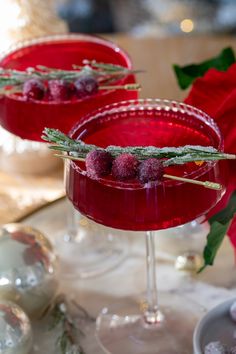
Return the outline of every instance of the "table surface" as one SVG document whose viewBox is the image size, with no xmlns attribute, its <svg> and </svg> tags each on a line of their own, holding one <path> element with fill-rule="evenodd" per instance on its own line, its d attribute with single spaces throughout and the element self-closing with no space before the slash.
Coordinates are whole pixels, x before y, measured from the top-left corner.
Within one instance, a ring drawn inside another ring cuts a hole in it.
<svg viewBox="0 0 236 354">
<path fill-rule="evenodd" d="M 221 49 L 229 45 L 236 48 L 236 39 L 229 37 L 191 37 L 187 36 L 172 38 L 133 38 L 126 36 L 105 36 L 114 41 L 129 53 L 136 69 L 146 69 L 145 73 L 139 75 L 139 81 L 142 86 L 141 97 L 162 98 L 181 100 L 188 94 L 178 88 L 171 65 L 177 63 L 182 65 L 203 60 L 219 53 Z M 160 287 L 166 289 L 180 289 L 208 309 L 220 302 L 235 295 L 235 276 L 233 254 L 228 241 L 226 239 L 215 268 L 209 269 L 199 277 L 194 279 L 174 270 L 173 262 L 168 262 L 162 257 L 158 272 Z M 42 176 L 25 176 L 0 172 L 0 223 L 18 221 L 28 214 L 51 201 L 61 197 L 65 193 L 62 180 L 63 172 L 62 167 Z M 82 280 L 71 282 L 63 282 L 63 291 L 73 292 L 80 303 L 88 309 L 92 314 L 96 315 L 101 307 L 108 301 L 113 301 L 120 296 L 143 291 L 145 284 L 145 272 L 143 246 L 138 245 L 130 254 L 129 258 L 119 268 L 100 277 L 89 280 Z M 41 210 L 25 219 L 24 222 L 42 230 L 52 238 L 56 226 L 60 229 L 61 218 L 56 215 L 63 213 L 64 204 L 60 201 L 55 210 L 54 206 Z M 90 345 L 87 354 L 101 354 Z M 45 344 L 43 352 L 49 352 L 50 345 Z M 118 281 L 122 277 L 122 288 L 116 286 Z M 106 287 L 107 282 L 114 285 Z M 122 275 L 126 272 L 126 278 Z"/>
<path fill-rule="evenodd" d="M 199 313 L 199 318 L 208 310 L 222 302 L 236 296 L 236 283 L 234 259 L 232 249 L 227 238 L 225 240 L 216 259 L 214 267 L 208 267 L 203 273 L 196 275 L 176 270 L 174 264 L 176 253 L 181 252 L 179 245 L 172 234 L 161 235 L 156 231 L 156 270 L 158 291 L 165 291 L 169 293 L 176 292 L 184 299 L 189 299 L 205 311 Z M 74 299 L 95 318 L 103 307 L 118 304 L 120 298 L 137 296 L 144 300 L 145 296 L 146 277 L 145 270 L 145 234 L 141 232 L 124 232 L 117 230 L 105 228 L 109 234 L 118 237 L 125 235 L 129 241 L 129 251 L 125 260 L 116 268 L 96 277 L 86 279 L 70 278 L 65 279 L 63 269 L 60 273 L 60 290 L 70 298 Z M 39 229 L 55 244 L 66 229 L 66 212 L 68 204 L 64 198 L 23 219 L 23 223 Z M 44 324 L 34 329 L 36 348 L 32 354 L 46 353 L 59 354 L 53 350 L 57 332 L 49 336 L 47 330 L 48 326 Z M 103 354 L 94 337 L 94 325 L 85 331 L 86 336 L 82 338 L 86 354 Z M 80 229 L 82 233 L 92 230 L 98 237 L 102 227 L 88 220 L 80 220 Z M 199 234 L 197 239 L 199 243 L 204 242 L 204 235 Z M 187 245 L 187 240 L 181 246 Z M 167 256 L 166 249 L 170 251 Z"/>
</svg>

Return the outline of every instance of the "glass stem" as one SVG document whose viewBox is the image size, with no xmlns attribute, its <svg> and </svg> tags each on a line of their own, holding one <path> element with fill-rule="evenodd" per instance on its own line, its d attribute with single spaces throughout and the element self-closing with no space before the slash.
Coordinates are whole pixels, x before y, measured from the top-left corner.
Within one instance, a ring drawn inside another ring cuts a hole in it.
<svg viewBox="0 0 236 354">
<path fill-rule="evenodd" d="M 144 314 L 144 318 L 146 323 L 151 324 L 157 324 L 163 320 L 163 316 L 159 309 L 158 304 L 157 292 L 156 279 L 156 273 L 155 250 L 155 245 L 154 232 L 149 230 L 146 234 L 146 252 L 147 274 L 147 308 Z"/>
<path fill-rule="evenodd" d="M 78 232 L 77 213 L 73 205 L 69 200 L 70 199 L 66 198 L 66 230 L 64 235 L 63 238 L 65 242 L 74 242 L 77 236 Z M 69 161 L 64 161 L 64 180 L 66 183 L 66 179 L 67 169 L 69 169 Z"/>
<path fill-rule="evenodd" d="M 66 209 L 66 214 L 67 212 L 66 219 L 66 232 L 64 236 L 64 241 L 67 242 L 74 242 L 76 237 L 77 237 L 78 230 L 77 215 L 78 213 L 73 206 L 71 202 L 67 199 L 66 204 L 67 202 Z"/>
</svg>

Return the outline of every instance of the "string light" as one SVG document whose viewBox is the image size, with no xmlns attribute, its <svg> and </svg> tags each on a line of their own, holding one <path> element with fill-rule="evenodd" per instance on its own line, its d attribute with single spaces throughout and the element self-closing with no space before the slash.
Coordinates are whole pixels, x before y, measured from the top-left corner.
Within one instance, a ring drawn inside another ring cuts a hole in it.
<svg viewBox="0 0 236 354">
<path fill-rule="evenodd" d="M 185 19 L 180 22 L 180 27 L 183 32 L 188 33 L 192 32 L 194 28 L 194 22 L 190 19 Z"/>
</svg>

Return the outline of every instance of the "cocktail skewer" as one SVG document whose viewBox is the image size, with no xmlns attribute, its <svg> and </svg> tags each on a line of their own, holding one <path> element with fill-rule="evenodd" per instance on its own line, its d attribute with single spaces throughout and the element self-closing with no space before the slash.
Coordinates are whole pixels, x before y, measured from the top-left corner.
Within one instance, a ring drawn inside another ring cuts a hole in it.
<svg viewBox="0 0 236 354">
<path fill-rule="evenodd" d="M 99 90 L 115 90 L 119 89 L 130 90 L 141 90 L 141 85 L 139 84 L 127 84 L 123 85 L 103 85 L 99 86 Z"/>
</svg>

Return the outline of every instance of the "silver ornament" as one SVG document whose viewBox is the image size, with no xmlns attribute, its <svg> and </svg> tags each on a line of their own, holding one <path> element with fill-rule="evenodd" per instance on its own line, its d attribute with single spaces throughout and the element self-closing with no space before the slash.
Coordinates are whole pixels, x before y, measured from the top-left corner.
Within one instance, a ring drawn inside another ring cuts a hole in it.
<svg viewBox="0 0 236 354">
<path fill-rule="evenodd" d="M 30 322 L 27 316 L 19 306 L 15 304 L 8 301 L 1 300 L 0 303 L 0 354 L 28 354 L 32 346 L 32 332 Z"/>
<path fill-rule="evenodd" d="M 236 301 L 234 301 L 230 307 L 230 316 L 233 321 L 236 322 Z"/>
<path fill-rule="evenodd" d="M 40 317 L 52 300 L 55 295 L 57 288 L 57 281 L 55 276 L 56 258 L 51 245 L 47 238 L 39 231 L 28 226 L 17 224 L 5 224 L 0 230 L 0 300 L 4 299 L 12 301 L 16 303 L 31 317 Z"/>
</svg>

